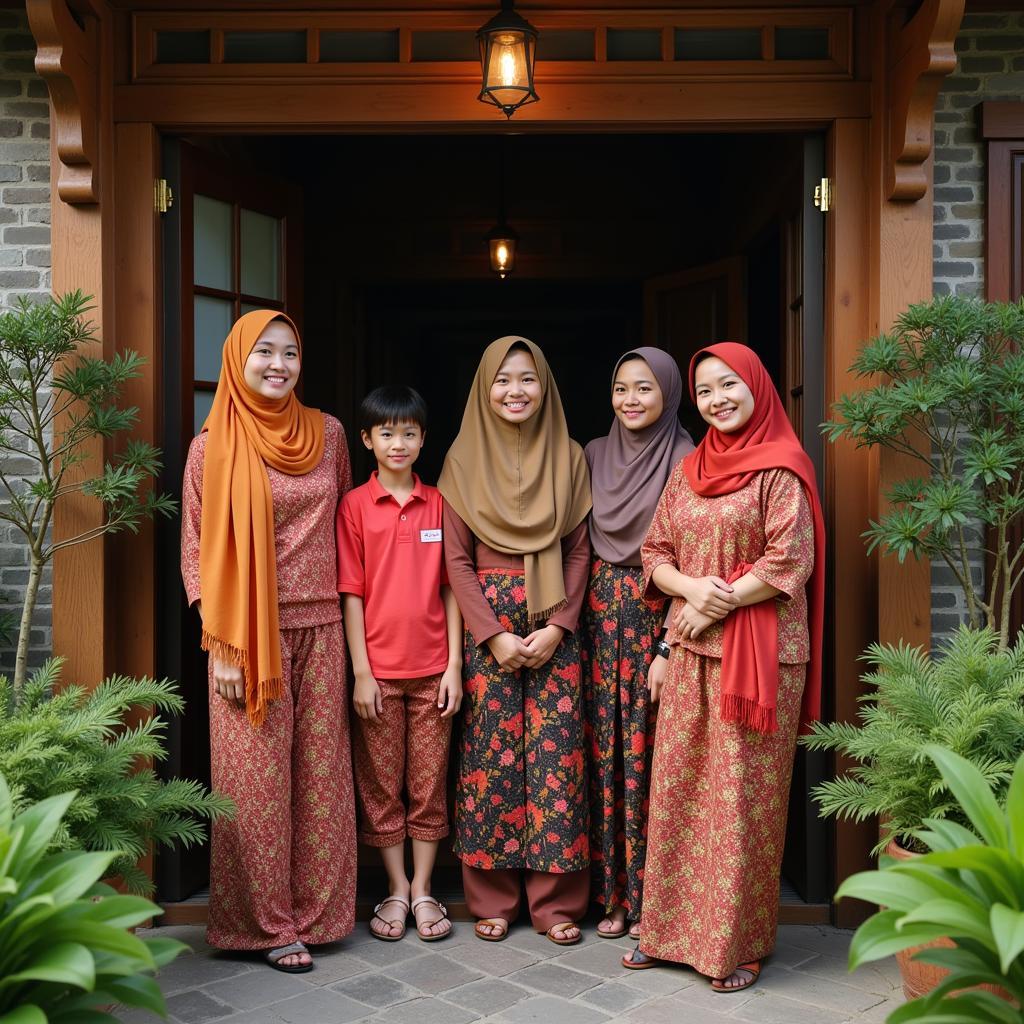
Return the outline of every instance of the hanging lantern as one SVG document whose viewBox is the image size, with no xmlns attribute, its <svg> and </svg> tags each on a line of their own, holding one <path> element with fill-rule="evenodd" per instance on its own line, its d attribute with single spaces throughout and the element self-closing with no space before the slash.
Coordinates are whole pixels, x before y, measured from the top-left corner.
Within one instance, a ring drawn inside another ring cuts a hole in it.
<svg viewBox="0 0 1024 1024">
<path fill-rule="evenodd" d="M 491 268 L 501 279 L 505 279 L 514 269 L 515 258 L 518 235 L 502 220 L 488 235 Z"/>
<path fill-rule="evenodd" d="M 477 31 L 477 39 L 479 44 L 483 78 L 479 100 L 497 106 L 509 119 L 519 107 L 539 99 L 534 87 L 534 71 L 537 35 L 536 29 L 513 10 L 513 0 L 502 0 L 502 10 Z"/>
</svg>

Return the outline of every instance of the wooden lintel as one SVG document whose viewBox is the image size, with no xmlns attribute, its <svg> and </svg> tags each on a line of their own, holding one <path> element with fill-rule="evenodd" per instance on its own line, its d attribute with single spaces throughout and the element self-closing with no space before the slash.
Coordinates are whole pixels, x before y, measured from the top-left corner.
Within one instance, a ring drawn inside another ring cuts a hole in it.
<svg viewBox="0 0 1024 1024">
<path fill-rule="evenodd" d="M 936 98 L 943 81 L 956 67 L 955 39 L 963 18 L 965 0 L 925 0 L 914 16 L 906 25 L 893 26 L 888 53 L 888 120 L 886 167 L 886 192 L 888 200 L 917 201 L 925 196 L 928 186 L 927 161 L 933 145 L 933 117 Z"/>
<path fill-rule="evenodd" d="M 91 204 L 99 201 L 98 148 L 99 31 L 96 18 L 90 14 L 81 15 L 84 27 L 73 16 L 65 0 L 27 0 L 27 12 L 30 26 L 37 43 L 36 69 L 47 84 L 53 108 L 53 125 L 56 153 L 60 163 L 57 185 L 59 198 L 68 204 Z"/>
</svg>

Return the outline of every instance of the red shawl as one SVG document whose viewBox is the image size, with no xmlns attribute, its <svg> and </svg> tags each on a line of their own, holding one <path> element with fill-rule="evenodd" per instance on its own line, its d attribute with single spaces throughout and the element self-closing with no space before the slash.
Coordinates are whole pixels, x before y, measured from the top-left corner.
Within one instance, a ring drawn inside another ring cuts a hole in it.
<svg viewBox="0 0 1024 1024">
<path fill-rule="evenodd" d="M 746 384 L 754 397 L 754 410 L 748 422 L 736 432 L 725 433 L 711 427 L 695 451 L 684 458 L 684 472 L 693 491 L 708 498 L 733 493 L 747 484 L 759 472 L 780 467 L 789 470 L 800 479 L 814 518 L 815 563 L 807 584 L 810 654 L 800 720 L 801 734 L 820 716 L 825 578 L 825 529 L 813 465 L 797 439 L 770 376 L 759 357 L 747 346 L 730 341 L 708 346 L 695 354 L 689 365 L 690 392 L 695 401 L 695 367 L 704 354 L 722 359 Z M 774 599 L 734 610 L 725 620 L 723 638 L 721 714 L 724 720 L 738 721 L 763 733 L 776 730 L 775 711 L 778 687 L 777 612 Z M 749 563 L 734 567 L 729 578 L 732 582 L 750 569 Z"/>
</svg>

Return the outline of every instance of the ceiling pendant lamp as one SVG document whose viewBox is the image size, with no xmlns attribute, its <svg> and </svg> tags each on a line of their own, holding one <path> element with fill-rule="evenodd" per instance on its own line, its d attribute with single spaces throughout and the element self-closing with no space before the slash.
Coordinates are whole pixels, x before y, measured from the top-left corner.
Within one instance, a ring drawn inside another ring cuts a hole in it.
<svg viewBox="0 0 1024 1024">
<path fill-rule="evenodd" d="M 497 106 L 509 118 L 524 104 L 535 102 L 539 99 L 534 86 L 534 72 L 537 36 L 536 29 L 513 10 L 513 0 L 502 0 L 502 10 L 477 31 L 482 71 L 482 87 L 477 99 Z"/>
<path fill-rule="evenodd" d="M 488 242 L 491 270 L 504 280 L 514 269 L 518 239 L 518 234 L 506 223 L 505 202 L 505 143 L 503 139 L 499 149 L 498 172 L 499 212 L 498 221 L 488 234 Z"/>
</svg>

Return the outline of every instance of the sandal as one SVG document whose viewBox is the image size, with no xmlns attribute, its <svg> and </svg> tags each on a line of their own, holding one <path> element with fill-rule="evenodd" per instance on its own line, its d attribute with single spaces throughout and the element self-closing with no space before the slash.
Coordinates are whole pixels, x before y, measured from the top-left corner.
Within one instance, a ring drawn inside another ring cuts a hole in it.
<svg viewBox="0 0 1024 1024">
<path fill-rule="evenodd" d="M 481 940 L 491 942 L 499 942 L 504 940 L 508 934 L 508 924 L 501 919 L 495 919 L 485 918 L 477 920 L 474 930 L 475 935 Z M 499 929 L 496 935 L 493 930 L 490 932 L 485 932 L 481 931 L 481 925 L 490 926 L 492 929 Z"/>
<path fill-rule="evenodd" d="M 754 984 L 758 979 L 761 969 L 761 961 L 755 961 L 739 965 L 727 978 L 711 978 L 711 984 L 712 990 L 717 993 L 732 993 L 744 990 Z M 739 984 L 727 986 L 723 983 L 741 971 L 749 975 L 748 980 L 741 979 Z"/>
<path fill-rule="evenodd" d="M 578 926 L 575 922 L 570 921 L 566 922 L 559 922 L 549 928 L 545 933 L 547 938 L 555 944 L 564 946 L 577 944 L 581 941 L 582 933 Z M 578 931 L 574 937 L 565 937 L 565 932 L 574 928 Z"/>
<path fill-rule="evenodd" d="M 641 921 L 638 920 L 631 923 L 629 927 L 628 932 L 630 938 L 636 940 L 640 940 L 641 925 Z"/>
<path fill-rule="evenodd" d="M 375 906 L 369 925 L 370 934 L 379 940 L 388 942 L 399 941 L 404 937 L 406 930 L 405 918 L 410 910 L 409 901 L 403 897 L 389 896 Z M 405 914 L 400 921 L 389 921 L 380 915 L 381 909 L 390 903 L 396 903 L 405 907 Z M 390 929 L 398 925 L 402 930 L 396 935 L 382 933 L 373 929 L 372 925 L 374 920 L 379 921 Z"/>
<path fill-rule="evenodd" d="M 658 959 L 650 956 L 641 952 L 638 945 L 628 955 L 621 958 L 621 963 L 624 968 L 632 970 L 644 970 L 654 968 L 660 966 L 662 962 Z"/>
<path fill-rule="evenodd" d="M 437 941 L 448 937 L 452 931 L 452 927 L 446 907 L 433 897 L 428 895 L 424 895 L 412 901 L 411 910 L 415 918 L 417 907 L 423 904 L 430 904 L 438 909 L 440 916 L 422 926 L 416 918 L 416 931 L 420 940 L 427 942 Z M 447 922 L 448 926 L 446 930 L 436 933 L 423 933 L 422 928 L 430 928 L 443 922 Z"/>
<path fill-rule="evenodd" d="M 280 964 L 281 960 L 288 956 L 309 952 L 306 946 L 300 940 L 287 945 L 270 949 L 263 952 L 264 961 L 274 969 L 286 973 L 296 974 L 310 972 L 313 968 L 313 963 L 290 965 Z"/>
<path fill-rule="evenodd" d="M 614 939 L 620 938 L 625 935 L 627 931 L 627 927 L 625 918 L 617 929 L 602 929 L 601 925 L 608 923 L 615 924 L 611 914 L 607 914 L 599 923 L 596 929 L 596 932 L 599 938 Z"/>
</svg>

